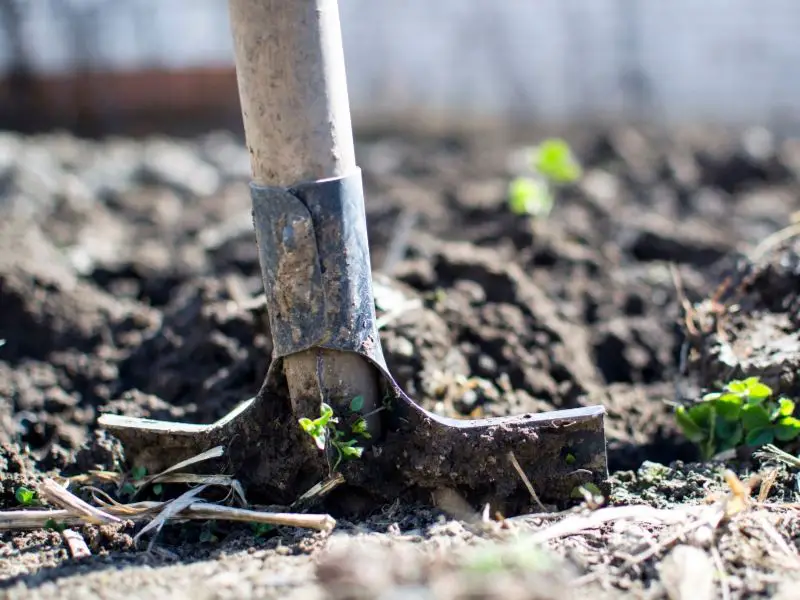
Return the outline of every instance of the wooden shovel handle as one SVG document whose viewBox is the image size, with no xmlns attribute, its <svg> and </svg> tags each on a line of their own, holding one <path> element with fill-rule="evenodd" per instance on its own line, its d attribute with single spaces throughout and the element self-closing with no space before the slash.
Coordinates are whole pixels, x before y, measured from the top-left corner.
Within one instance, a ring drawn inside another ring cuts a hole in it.
<svg viewBox="0 0 800 600">
<path fill-rule="evenodd" d="M 303 181 L 323 179 L 352 173 L 356 165 L 337 0 L 229 0 L 230 18 L 233 35 L 238 86 L 245 130 L 254 181 L 264 185 L 287 186 Z"/>
</svg>

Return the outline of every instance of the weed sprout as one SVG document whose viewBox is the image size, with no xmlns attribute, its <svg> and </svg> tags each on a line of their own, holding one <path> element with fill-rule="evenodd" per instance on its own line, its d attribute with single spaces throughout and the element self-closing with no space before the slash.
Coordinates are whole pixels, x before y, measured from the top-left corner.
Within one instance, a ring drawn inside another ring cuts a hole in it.
<svg viewBox="0 0 800 600">
<path fill-rule="evenodd" d="M 537 218 L 546 218 L 550 213 L 554 204 L 552 186 L 573 183 L 581 177 L 582 170 L 566 141 L 555 138 L 546 140 L 529 151 L 528 162 L 529 174 L 517 176 L 510 182 L 508 192 L 508 202 L 511 212 L 520 215 L 527 215 Z"/>
<path fill-rule="evenodd" d="M 794 417 L 795 402 L 785 397 L 774 398 L 772 389 L 760 381 L 759 377 L 751 377 L 746 379 L 730 381 L 721 391 L 707 394 L 697 403 L 690 406 L 678 406 L 675 413 L 677 423 L 688 439 L 699 445 L 704 458 L 710 458 L 723 451 L 735 448 L 743 443 L 753 448 L 779 441 L 784 443 L 800 437 L 800 420 Z"/>
</svg>

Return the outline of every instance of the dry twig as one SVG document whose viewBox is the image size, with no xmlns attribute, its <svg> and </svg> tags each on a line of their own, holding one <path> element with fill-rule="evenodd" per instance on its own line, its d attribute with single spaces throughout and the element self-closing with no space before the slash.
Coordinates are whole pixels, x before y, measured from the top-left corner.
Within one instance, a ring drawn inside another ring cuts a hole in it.
<svg viewBox="0 0 800 600">
<path fill-rule="evenodd" d="M 547 510 L 537 495 L 533 486 L 529 479 L 524 472 L 513 451 L 509 451 L 508 456 L 509 460 L 514 468 L 517 472 L 527 489 L 531 497 L 535 503 L 541 510 L 546 512 Z"/>
<path fill-rule="evenodd" d="M 762 240 L 747 257 L 754 263 L 758 262 L 771 251 L 780 244 L 800 235 L 800 223 L 795 222 L 771 234 Z"/>
<path fill-rule="evenodd" d="M 290 505 L 294 509 L 300 507 L 305 507 L 318 501 L 332 491 L 337 487 L 345 482 L 344 476 L 341 473 L 337 472 L 330 477 L 314 485 Z"/>
<path fill-rule="evenodd" d="M 210 519 L 266 523 L 276 525 L 329 531 L 335 527 L 336 521 L 328 514 L 300 514 L 267 512 L 229 507 L 201 502 L 197 502 L 184 507 L 179 513 L 172 515 L 171 520 L 181 521 L 190 520 L 205 520 Z M 29 530 L 46 528 L 50 522 L 65 524 L 69 526 L 87 524 L 87 519 L 68 510 L 56 509 L 54 510 L 24 510 L 0 511 L 0 530 Z M 145 520 L 162 511 L 168 502 L 145 501 L 126 505 L 119 504 L 106 507 L 106 512 L 126 520 L 136 522 Z"/>
<path fill-rule="evenodd" d="M 211 459 L 220 457 L 224 455 L 224 447 L 219 445 L 190 458 L 179 462 L 157 474 L 144 478 L 136 484 L 137 490 L 138 491 L 144 488 L 148 485 L 157 481 L 161 478 L 169 474 L 174 473 L 183 468 Z"/>
<path fill-rule="evenodd" d="M 120 523 L 122 519 L 102 511 L 97 508 L 90 505 L 73 494 L 52 479 L 48 478 L 40 484 L 38 489 L 40 497 L 51 504 L 65 508 L 75 515 L 82 517 L 84 522 L 96 524 L 99 523 Z"/>
<path fill-rule="evenodd" d="M 209 485 L 201 485 L 197 487 L 189 490 L 178 497 L 166 503 L 160 513 L 140 531 L 134 537 L 134 542 L 138 542 L 142 535 L 154 528 L 156 531 L 154 536 L 150 544 L 151 547 L 156 537 L 163 527 L 166 522 L 175 516 L 194 502 L 194 498 L 207 488 Z"/>
</svg>

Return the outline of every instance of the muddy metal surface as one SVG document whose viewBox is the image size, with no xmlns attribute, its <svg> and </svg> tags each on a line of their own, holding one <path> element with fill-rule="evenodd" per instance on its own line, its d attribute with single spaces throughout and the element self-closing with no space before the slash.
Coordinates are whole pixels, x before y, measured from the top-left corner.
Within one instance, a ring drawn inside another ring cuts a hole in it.
<svg viewBox="0 0 800 600">
<path fill-rule="evenodd" d="M 795 393 L 800 342 L 795 339 L 798 259 L 791 249 L 766 258 L 757 283 L 736 291 L 741 310 L 722 323 L 730 335 L 693 338 L 688 378 L 679 373 L 685 337 L 669 263 L 675 263 L 691 302 L 710 297 L 727 276 L 748 277 L 736 258 L 788 224 L 800 205 L 800 144 L 771 142 L 761 134 L 738 136 L 697 130 L 662 136 L 618 128 L 572 139 L 586 172 L 579 185 L 561 192 L 552 216 L 537 224 L 509 212 L 503 200 L 514 145 L 493 136 L 449 139 L 390 135 L 362 137 L 357 150 L 364 175 L 379 319 L 386 317 L 381 337 L 389 368 L 410 396 L 446 415 L 506 415 L 603 403 L 606 407 L 610 468 L 614 471 L 611 504 L 645 502 L 658 508 L 700 502 L 723 485 L 719 465 L 698 464 L 696 450 L 677 433 L 668 403 L 730 373 L 731 347 L 740 373 L 772 375 L 786 393 Z M 98 466 L 119 467 L 119 448 L 94 428 L 100 411 L 209 424 L 258 391 L 268 367 L 271 345 L 263 307 L 257 300 L 261 287 L 247 191 L 248 161 L 242 142 L 222 133 L 190 141 L 163 139 L 84 142 L 63 135 L 23 139 L 6 133 L 0 136 L 0 340 L 0 508 L 15 508 L 14 489 L 53 471 L 75 474 Z M 13 598 L 80 597 L 487 598 L 666 597 L 669 562 L 662 553 L 632 569 L 624 560 L 640 547 L 648 531 L 603 527 L 586 536 L 560 538 L 543 550 L 524 546 L 525 535 L 547 526 L 547 520 L 509 525 L 522 542 L 495 542 L 429 504 L 396 503 L 373 508 L 365 518 L 341 518 L 333 537 L 286 529 L 255 537 L 247 526 L 217 524 L 212 537 L 200 526 L 166 526 L 152 551 L 133 545 L 134 527 L 82 529 L 94 556 L 81 562 L 72 561 L 57 532 L 0 533 L 0 587 Z M 718 549 L 732 597 L 791 597 L 792 573 L 769 552 L 768 540 L 743 530 Z M 794 475 L 781 468 L 770 500 L 796 501 Z M 799 547 L 798 519 L 785 519 L 778 529 L 785 545 Z M 743 477 L 761 463 L 730 463 Z"/>
</svg>

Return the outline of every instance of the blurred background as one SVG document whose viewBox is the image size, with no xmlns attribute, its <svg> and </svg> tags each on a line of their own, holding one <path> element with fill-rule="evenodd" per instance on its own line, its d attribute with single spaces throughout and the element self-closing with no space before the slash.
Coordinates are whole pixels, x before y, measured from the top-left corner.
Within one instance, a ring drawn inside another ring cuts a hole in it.
<svg viewBox="0 0 800 600">
<path fill-rule="evenodd" d="M 800 61 L 800 5 L 794 0 L 677 0 L 646 2 L 634 0 L 455 0 L 384 2 L 369 0 L 341 0 L 340 7 L 353 115 L 356 126 L 409 119 L 440 123 L 503 121 L 543 123 L 611 122 L 706 123 L 737 126 L 756 124 L 784 132 L 797 131 L 800 120 L 800 78 L 793 76 Z M 0 127 L 29 131 L 63 127 L 83 134 L 160 132 L 189 133 L 216 128 L 240 128 L 227 7 L 225 0 L 0 0 Z"/>
</svg>

